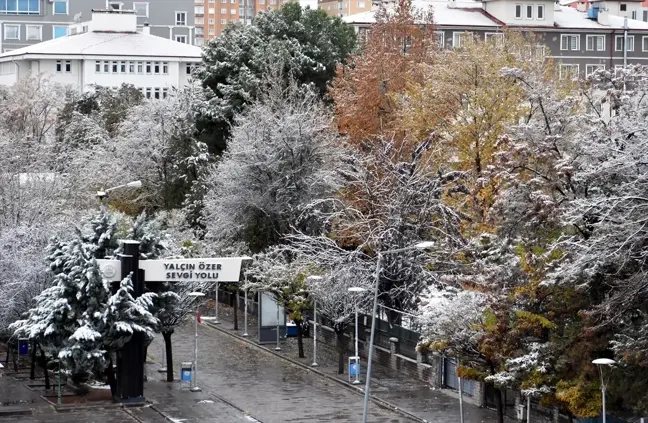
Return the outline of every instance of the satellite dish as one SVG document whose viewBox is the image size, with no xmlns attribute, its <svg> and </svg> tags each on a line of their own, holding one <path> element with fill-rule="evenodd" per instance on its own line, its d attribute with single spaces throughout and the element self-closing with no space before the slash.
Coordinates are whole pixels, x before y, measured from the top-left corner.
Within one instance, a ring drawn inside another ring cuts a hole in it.
<svg viewBox="0 0 648 423">
<path fill-rule="evenodd" d="M 75 15 L 74 16 L 73 21 L 79 23 L 77 22 L 81 22 L 82 18 L 82 12 L 80 12 Z"/>
</svg>

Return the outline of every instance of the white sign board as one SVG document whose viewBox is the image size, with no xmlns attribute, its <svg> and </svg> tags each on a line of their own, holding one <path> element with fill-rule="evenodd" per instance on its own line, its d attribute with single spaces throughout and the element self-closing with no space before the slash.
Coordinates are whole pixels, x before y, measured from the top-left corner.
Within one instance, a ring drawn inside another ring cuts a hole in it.
<svg viewBox="0 0 648 423">
<path fill-rule="evenodd" d="M 178 282 L 183 281 L 206 282 L 238 282 L 243 258 L 239 257 L 229 258 L 179 259 L 167 260 L 139 260 L 139 268 L 145 270 L 145 282 Z M 122 281 L 121 268 L 121 262 L 117 260 L 97 260 L 103 276 L 108 281 Z"/>
</svg>

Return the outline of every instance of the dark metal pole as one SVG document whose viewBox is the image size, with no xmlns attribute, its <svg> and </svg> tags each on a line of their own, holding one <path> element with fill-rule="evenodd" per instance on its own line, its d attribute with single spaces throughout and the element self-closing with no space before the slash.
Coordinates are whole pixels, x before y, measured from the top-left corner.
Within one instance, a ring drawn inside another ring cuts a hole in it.
<svg viewBox="0 0 648 423">
<path fill-rule="evenodd" d="M 117 352 L 118 375 L 117 380 L 117 399 L 122 402 L 139 402 L 143 401 L 145 349 L 143 335 L 139 333 L 135 333 L 130 340 L 121 350 Z M 144 293 L 144 282 L 143 273 L 139 269 L 139 248 L 140 242 L 132 240 L 123 240 L 123 252 L 120 256 L 122 276 L 131 274 L 131 278 L 133 286 L 133 297 L 136 298 Z"/>
</svg>

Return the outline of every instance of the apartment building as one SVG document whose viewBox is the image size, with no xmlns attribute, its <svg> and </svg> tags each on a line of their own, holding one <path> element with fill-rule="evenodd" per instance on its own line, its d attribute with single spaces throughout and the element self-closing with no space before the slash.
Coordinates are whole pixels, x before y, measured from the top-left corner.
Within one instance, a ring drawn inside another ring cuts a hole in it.
<svg viewBox="0 0 648 423">
<path fill-rule="evenodd" d="M 317 5 L 316 0 L 195 0 L 194 12 L 195 16 L 196 36 L 196 45 L 202 45 L 205 41 L 220 35 L 227 25 L 231 23 L 242 23 L 247 21 L 248 25 L 252 24 L 252 19 L 260 13 L 278 9 L 282 5 L 291 1 L 297 2 L 304 8 L 309 7 L 314 9 Z"/>
<path fill-rule="evenodd" d="M 459 48 L 465 37 L 471 36 L 480 39 L 496 39 L 504 36 L 503 30 L 507 28 L 533 32 L 545 46 L 530 53 L 545 58 L 552 58 L 558 67 L 561 77 L 586 76 L 597 69 L 618 69 L 627 64 L 648 64 L 648 23 L 638 19 L 643 17 L 643 8 L 640 1 L 613 0 L 591 1 L 587 10 L 562 5 L 551 0 L 486 0 L 480 1 L 433 0 L 416 2 L 415 7 L 425 8 L 432 7 L 439 43 L 444 48 Z M 375 21 L 375 11 L 368 11 L 342 18 L 354 26 L 361 36 Z"/>
<path fill-rule="evenodd" d="M 142 29 L 145 23 L 149 24 L 152 34 L 193 45 L 195 36 L 194 29 L 193 0 L 160 0 L 138 1 L 112 0 L 0 0 L 0 52 L 9 51 L 71 34 L 79 23 L 89 20 L 93 9 L 136 10 L 138 28 Z"/>
<path fill-rule="evenodd" d="M 0 85 L 11 85 L 31 75 L 44 75 L 54 82 L 70 86 L 80 91 L 92 90 L 95 85 L 117 89 L 122 83 L 129 83 L 139 88 L 147 98 L 165 98 L 172 90 L 188 83 L 193 69 L 201 60 L 201 48 L 180 42 L 168 38 L 151 35 L 149 26 L 144 26 L 141 33 L 137 31 L 138 18 L 133 10 L 94 10 L 91 16 L 92 20 L 86 23 L 86 31 L 13 50 L 0 54 Z"/>
<path fill-rule="evenodd" d="M 334 16 L 345 17 L 372 10 L 372 0 L 318 0 L 318 8 L 323 9 L 327 14 Z"/>
</svg>

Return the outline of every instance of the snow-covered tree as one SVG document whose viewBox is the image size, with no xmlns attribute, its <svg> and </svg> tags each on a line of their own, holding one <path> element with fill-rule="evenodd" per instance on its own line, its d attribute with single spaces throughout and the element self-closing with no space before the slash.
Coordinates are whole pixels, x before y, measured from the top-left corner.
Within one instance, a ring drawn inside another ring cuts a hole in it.
<svg viewBox="0 0 648 423">
<path fill-rule="evenodd" d="M 205 199 L 205 219 L 209 239 L 218 243 L 245 242 L 251 251 L 257 252 L 268 246 L 278 243 L 283 235 L 291 232 L 295 228 L 310 233 L 320 231 L 317 211 L 326 205 L 311 203 L 330 197 L 340 185 L 337 169 L 341 162 L 342 156 L 337 135 L 330 129 L 331 117 L 316 93 L 301 88 L 292 82 L 287 87 L 279 80 L 272 78 L 273 83 L 248 110 L 236 117 L 227 150 L 208 178 L 208 193 Z"/>
<path fill-rule="evenodd" d="M 136 299 L 132 297 L 133 288 L 130 274 L 121 281 L 118 289 L 108 300 L 102 316 L 101 345 L 108 354 L 108 381 L 113 392 L 115 392 L 114 374 L 112 370 L 112 352 L 118 351 L 135 336 L 139 336 L 138 340 L 148 344 L 154 338 L 154 331 L 157 327 L 159 322 L 150 311 L 154 309 L 155 294 L 146 293 Z"/>
<path fill-rule="evenodd" d="M 123 165 L 123 173 L 133 180 L 140 180 L 144 183 L 138 199 L 139 204 L 144 203 L 155 209 L 169 210 L 180 206 L 189 192 L 193 183 L 200 177 L 210 160 L 206 145 L 194 138 L 195 124 L 192 116 L 195 97 L 200 94 L 196 89 L 190 87 L 173 93 L 165 99 L 148 101 L 132 108 L 129 114 L 120 125 L 111 149 L 115 150 L 114 159 Z M 138 156 L 138 160 L 130 159 Z"/>
<path fill-rule="evenodd" d="M 304 311 L 311 308 L 311 304 L 306 279 L 314 265 L 295 260 L 289 248 L 277 246 L 262 254 L 258 254 L 253 257 L 253 263 L 247 271 L 248 277 L 248 284 L 242 288 L 256 292 L 264 292 L 272 296 L 278 304 L 286 310 L 291 320 L 295 323 L 297 331 L 298 349 L 299 358 L 304 358 L 303 339 L 304 326 L 307 322 L 304 317 Z"/>
<path fill-rule="evenodd" d="M 300 85 L 313 85 L 321 95 L 325 93 L 328 83 L 334 74 L 336 65 L 344 61 L 355 48 L 356 40 L 353 28 L 336 17 L 331 17 L 321 10 L 302 9 L 300 5 L 287 3 L 277 10 L 255 16 L 253 26 L 242 24 L 232 25 L 225 29 L 222 35 L 213 39 L 204 46 L 202 64 L 196 69 L 195 76 L 205 89 L 208 103 L 198 111 L 199 129 L 203 131 L 212 152 L 219 152 L 225 149 L 230 124 L 235 116 L 256 100 L 266 82 L 264 76 L 279 63 L 285 78 L 294 77 Z"/>
</svg>

